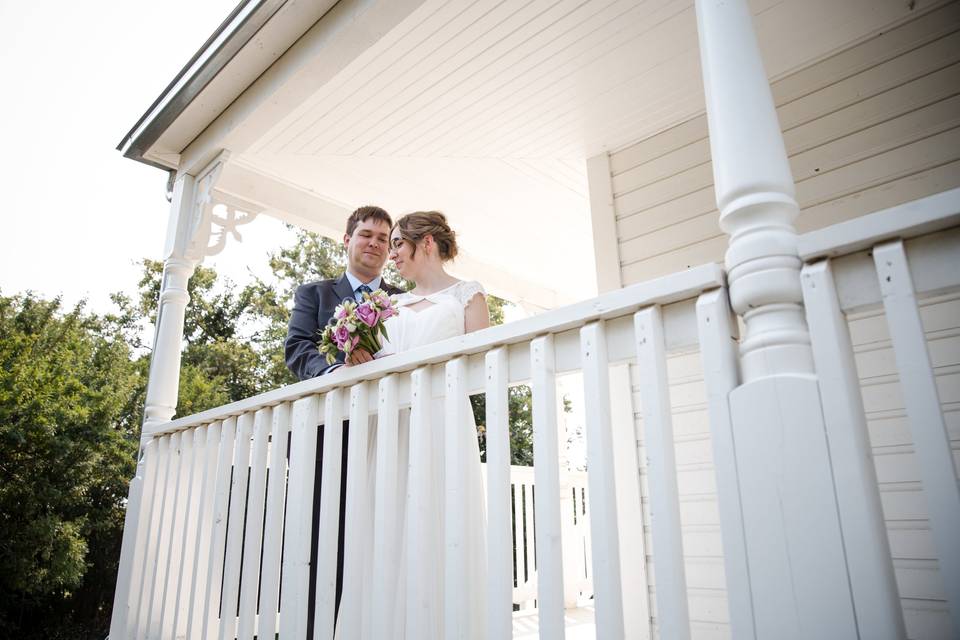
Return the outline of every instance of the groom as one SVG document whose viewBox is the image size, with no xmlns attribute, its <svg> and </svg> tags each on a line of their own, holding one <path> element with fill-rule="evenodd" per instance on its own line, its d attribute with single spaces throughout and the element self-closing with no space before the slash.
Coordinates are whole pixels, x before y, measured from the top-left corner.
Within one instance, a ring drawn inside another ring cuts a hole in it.
<svg viewBox="0 0 960 640">
<path fill-rule="evenodd" d="M 319 333 L 332 317 L 336 307 L 345 299 L 362 300 L 362 293 L 374 291 L 381 288 L 389 294 L 398 294 L 402 291 L 382 281 L 381 273 L 389 252 L 389 240 L 392 223 L 390 216 L 384 209 L 374 206 L 365 206 L 357 209 L 348 217 L 343 242 L 347 250 L 347 270 L 338 278 L 302 284 L 296 291 L 285 346 L 285 359 L 287 366 L 301 381 L 327 373 L 346 364 L 358 364 L 372 359 L 371 355 L 361 351 L 349 362 L 345 362 L 343 352 L 338 353 L 336 363 L 328 365 L 324 356 L 318 352 Z"/>
<path fill-rule="evenodd" d="M 296 291 L 285 346 L 285 360 L 288 368 L 301 380 L 323 375 L 345 365 L 359 364 L 372 359 L 372 355 L 362 351 L 354 352 L 348 361 L 340 351 L 335 364 L 329 365 L 318 349 L 320 330 L 327 325 L 338 305 L 345 299 L 362 300 L 363 293 L 382 289 L 389 294 L 398 294 L 402 291 L 382 281 L 381 272 L 389 253 L 389 240 L 392 223 L 390 216 L 384 209 L 374 206 L 363 206 L 353 212 L 347 220 L 343 243 L 347 250 L 347 269 L 340 277 L 300 285 Z M 343 582 L 344 530 L 347 469 L 348 429 L 345 421 L 342 448 L 342 465 L 335 612 L 339 609 Z M 307 638 L 312 638 L 316 584 L 318 527 L 312 526 Z M 323 432 L 321 428 L 318 440 L 312 522 L 317 523 L 319 514 Z"/>
</svg>

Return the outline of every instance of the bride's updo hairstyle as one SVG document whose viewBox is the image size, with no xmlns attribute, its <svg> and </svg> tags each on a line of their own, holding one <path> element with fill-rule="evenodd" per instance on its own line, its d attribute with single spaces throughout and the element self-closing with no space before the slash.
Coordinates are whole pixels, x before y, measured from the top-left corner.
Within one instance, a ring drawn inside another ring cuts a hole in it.
<svg viewBox="0 0 960 640">
<path fill-rule="evenodd" d="M 447 261 L 456 257 L 458 250 L 455 233 L 448 224 L 444 214 L 437 211 L 418 211 L 403 216 L 396 222 L 395 227 L 399 232 L 401 238 L 411 243 L 411 255 L 415 255 L 418 243 L 428 235 L 432 236 L 442 261 Z"/>
</svg>

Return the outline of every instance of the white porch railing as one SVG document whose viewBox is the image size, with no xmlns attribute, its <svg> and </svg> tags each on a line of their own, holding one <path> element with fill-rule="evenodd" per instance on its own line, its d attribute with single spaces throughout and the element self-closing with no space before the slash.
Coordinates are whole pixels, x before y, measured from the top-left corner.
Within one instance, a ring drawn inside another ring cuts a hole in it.
<svg viewBox="0 0 960 640">
<path fill-rule="evenodd" d="M 358 426 L 376 415 L 379 437 L 396 437 L 397 411 L 412 406 L 410 450 L 415 451 L 425 404 L 417 398 L 486 393 L 490 637 L 509 637 L 514 601 L 529 602 L 535 582 L 538 621 L 543 638 L 562 635 L 565 609 L 595 590 L 598 629 L 623 627 L 622 586 L 646 585 L 644 566 L 622 567 L 618 548 L 644 538 L 641 501 L 619 501 L 613 486 L 634 484 L 618 494 L 640 496 L 632 410 L 628 410 L 629 428 L 612 429 L 607 365 L 637 360 L 637 326 L 655 336 L 639 343 L 643 368 L 663 370 L 667 351 L 697 344 L 696 297 L 723 286 L 720 267 L 709 265 L 613 292 L 579 304 L 291 386 L 159 426 L 150 434 L 131 487 L 111 638 L 202 638 L 304 637 L 307 625 L 311 521 L 319 423 L 333 426 L 323 446 L 315 614 L 316 637 L 332 637 L 340 470 L 339 426 L 345 417 Z M 344 598 L 339 615 L 343 637 L 389 637 L 390 623 L 376 588 L 364 614 L 346 604 L 363 560 L 351 546 L 351 529 L 368 526 L 364 504 L 366 430 L 353 427 L 349 437 Z M 566 527 L 563 511 L 583 510 L 584 492 L 574 501 L 576 482 L 560 484 L 556 375 L 583 370 L 586 385 L 590 516 Z M 533 391 L 536 510 L 521 509 L 527 545 L 518 544 L 517 581 L 515 589 L 513 530 L 518 501 L 511 500 L 506 387 L 519 383 L 530 383 Z M 395 571 L 396 543 L 386 531 L 374 531 L 373 583 Z M 381 440 L 375 477 L 379 486 L 388 487 L 398 462 Z M 679 539 L 678 519 L 653 521 L 653 541 Z M 399 509 L 390 492 L 375 490 L 374 519 Z M 677 511 L 675 484 L 657 489 Z M 645 385 L 654 393 L 666 394 L 665 380 Z M 460 610 L 448 604 L 446 619 L 456 621 Z M 667 460 L 671 446 L 662 445 L 664 452 L 649 454 Z M 722 307 L 725 299 L 713 293 L 710 304 Z M 669 435 L 669 412 L 661 429 Z M 463 505 L 447 504 L 454 513 Z"/>
<path fill-rule="evenodd" d="M 633 286 L 572 306 L 301 383 L 163 425 L 150 433 L 130 493 L 111 639 L 128 638 L 303 638 L 307 627 L 311 530 L 319 525 L 314 637 L 332 638 L 341 451 L 335 434 L 344 418 L 359 426 L 376 417 L 378 433 L 396 436 L 398 411 L 412 406 L 410 450 L 414 451 L 428 398 L 487 393 L 488 637 L 510 638 L 514 604 L 527 608 L 534 597 L 540 638 L 563 638 L 565 610 L 593 597 L 597 638 L 652 638 L 667 624 L 686 632 L 754 637 L 736 626 L 770 602 L 750 586 L 750 544 L 766 543 L 745 527 L 741 504 L 755 488 L 737 473 L 736 452 L 759 444 L 734 440 L 746 425 L 731 423 L 730 392 L 739 385 L 736 334 L 719 266 L 708 265 Z M 922 325 L 930 301 L 960 304 L 960 191 L 952 191 L 801 237 L 803 290 L 819 385 L 853 608 L 860 638 L 903 636 L 904 614 L 915 602 L 897 577 L 905 567 L 887 532 L 893 518 L 885 501 L 891 489 L 913 492 L 926 505 L 933 541 L 927 568 L 945 586 L 935 600 L 947 618 L 943 638 L 960 629 L 960 503 L 955 466 L 960 393 L 959 318 L 948 313 L 938 327 Z M 894 362 L 881 361 L 881 378 L 898 380 L 908 434 L 905 445 L 919 459 L 918 478 L 878 485 L 870 426 L 877 417 L 864 403 L 871 377 L 851 341 L 849 326 L 865 312 L 886 320 Z M 365 505 L 367 430 L 352 428 L 348 454 L 344 603 L 358 603 L 357 567 L 372 560 L 374 581 L 395 571 L 397 542 L 385 531 L 374 531 L 378 553 L 366 560 L 350 543 L 351 533 L 400 508 L 390 491 L 377 492 L 374 506 Z M 564 481 L 559 462 L 556 376 L 581 371 L 585 382 L 588 493 L 575 499 L 582 480 Z M 506 388 L 519 382 L 532 385 L 535 466 L 532 472 L 510 467 Z M 394 637 L 376 589 L 362 607 L 344 604 L 339 613 L 342 637 Z M 324 441 L 319 524 L 312 522 L 318 424 L 334 425 Z M 396 473 L 397 458 L 381 445 L 374 478 L 384 487 Z M 722 579 L 704 578 L 704 568 L 723 562 Z M 456 621 L 463 609 L 450 605 L 445 614 Z"/>
</svg>

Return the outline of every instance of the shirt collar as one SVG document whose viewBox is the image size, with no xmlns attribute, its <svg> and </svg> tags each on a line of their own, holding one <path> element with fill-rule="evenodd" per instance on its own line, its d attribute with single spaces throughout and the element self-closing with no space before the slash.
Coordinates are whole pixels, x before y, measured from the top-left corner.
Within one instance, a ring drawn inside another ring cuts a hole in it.
<svg viewBox="0 0 960 640">
<path fill-rule="evenodd" d="M 373 291 L 377 290 L 381 286 L 382 277 L 378 276 L 368 282 L 365 283 L 350 272 L 346 270 L 346 276 L 354 293 L 361 285 L 365 284 Z"/>
</svg>

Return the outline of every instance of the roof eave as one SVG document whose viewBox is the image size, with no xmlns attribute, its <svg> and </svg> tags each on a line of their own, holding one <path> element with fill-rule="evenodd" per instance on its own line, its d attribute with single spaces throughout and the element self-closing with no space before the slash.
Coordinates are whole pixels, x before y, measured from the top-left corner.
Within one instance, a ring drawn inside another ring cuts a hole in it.
<svg viewBox="0 0 960 640">
<path fill-rule="evenodd" d="M 125 136 L 116 148 L 126 157 L 165 170 L 172 168 L 145 157 L 150 149 L 193 101 L 198 97 L 211 82 L 288 0 L 242 0 L 177 75 Z"/>
</svg>

